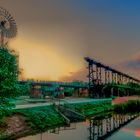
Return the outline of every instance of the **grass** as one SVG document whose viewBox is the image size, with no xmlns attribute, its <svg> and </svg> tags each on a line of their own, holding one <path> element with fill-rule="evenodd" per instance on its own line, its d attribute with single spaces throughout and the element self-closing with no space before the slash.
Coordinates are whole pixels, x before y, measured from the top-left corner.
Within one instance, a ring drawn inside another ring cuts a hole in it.
<svg viewBox="0 0 140 140">
<path fill-rule="evenodd" d="M 15 126 L 17 122 L 17 119 L 18 119 L 21 121 L 20 130 L 21 129 L 23 129 L 23 133 L 21 132 L 20 131 L 22 137 L 23 136 L 32 135 L 44 132 L 57 127 L 64 126 L 66 123 L 64 118 L 55 110 L 54 106 L 41 106 L 43 107 L 38 106 L 40 107 L 35 107 L 24 109 L 18 109 L 12 110 L 12 112 L 9 117 L 9 115 L 4 116 L 3 121 L 1 118 L 0 125 L 0 139 L 12 139 L 11 136 L 14 138 L 19 137 L 18 134 L 16 137 L 16 130 L 17 132 L 19 128 L 16 128 Z M 12 131 L 7 126 L 10 124 L 13 129 Z M 6 130 L 10 131 L 12 132 L 7 135 Z M 24 130 L 25 132 L 27 129 L 27 131 L 24 135 Z M 19 117 L 23 118 L 20 120 Z M 14 118 L 15 116 L 18 118 Z M 14 131 L 15 130 L 15 133 Z"/>
<path fill-rule="evenodd" d="M 116 105 L 113 106 L 113 111 L 119 114 L 128 114 L 128 113 L 132 114 L 136 114 L 140 113 L 140 100 L 129 100 L 128 102 Z"/>
<path fill-rule="evenodd" d="M 66 108 L 74 109 L 75 111 L 81 114 L 87 116 L 85 117 L 89 117 L 99 113 L 107 111 L 111 109 L 112 109 L 111 101 L 105 101 L 107 102 L 103 101 L 105 102 L 99 102 L 93 103 L 95 102 L 87 103 L 73 104 L 69 105 L 65 105 Z"/>
<path fill-rule="evenodd" d="M 105 104 L 98 104 L 100 105 L 96 104 L 98 105 L 91 104 L 88 104 L 84 105 L 77 105 L 75 108 L 76 111 L 86 116 L 90 116 L 94 115 L 98 113 L 104 112 L 110 110 L 112 108 L 111 105 Z"/>
<path fill-rule="evenodd" d="M 45 106 L 41 107 L 34 107 L 26 109 L 19 109 L 14 111 L 14 113 L 18 113 L 22 115 L 26 118 L 26 121 L 29 127 L 31 127 L 34 132 L 42 132 L 54 127 L 57 126 L 64 124 L 65 124 L 65 121 L 63 117 L 57 112 L 53 106 Z"/>
</svg>

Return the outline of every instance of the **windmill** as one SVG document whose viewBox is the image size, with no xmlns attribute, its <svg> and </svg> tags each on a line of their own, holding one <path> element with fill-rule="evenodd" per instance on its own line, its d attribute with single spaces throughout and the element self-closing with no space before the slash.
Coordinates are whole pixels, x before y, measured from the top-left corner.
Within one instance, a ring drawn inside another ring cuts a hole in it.
<svg viewBox="0 0 140 140">
<path fill-rule="evenodd" d="M 9 12 L 5 9 L 1 7 L 0 8 L 0 44 L 3 45 L 4 45 L 5 42 L 4 41 L 5 38 L 12 38 L 16 36 L 17 32 L 17 28 L 15 20 L 13 18 Z"/>
</svg>

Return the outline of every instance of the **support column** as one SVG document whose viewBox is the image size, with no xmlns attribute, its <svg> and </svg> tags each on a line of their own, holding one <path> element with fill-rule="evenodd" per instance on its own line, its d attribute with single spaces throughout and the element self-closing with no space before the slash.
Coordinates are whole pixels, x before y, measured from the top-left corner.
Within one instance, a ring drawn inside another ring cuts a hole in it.
<svg viewBox="0 0 140 140">
<path fill-rule="evenodd" d="M 105 68 L 105 83 L 106 85 L 108 81 L 107 80 L 107 70 Z"/>
<path fill-rule="evenodd" d="M 96 84 L 99 85 L 102 83 L 102 78 L 101 67 L 100 67 L 96 65 Z"/>
<path fill-rule="evenodd" d="M 92 87 L 94 83 L 94 75 L 93 64 L 89 63 L 88 68 L 89 73 L 88 77 L 89 81 L 89 95 L 90 97 L 95 96 L 93 94 Z"/>
</svg>

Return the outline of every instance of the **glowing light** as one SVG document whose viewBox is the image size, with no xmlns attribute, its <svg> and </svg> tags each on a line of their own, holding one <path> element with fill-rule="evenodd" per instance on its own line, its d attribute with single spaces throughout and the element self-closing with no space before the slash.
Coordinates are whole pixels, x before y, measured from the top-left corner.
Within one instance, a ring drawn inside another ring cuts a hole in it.
<svg viewBox="0 0 140 140">
<path fill-rule="evenodd" d="M 19 52 L 19 59 L 20 67 L 23 68 L 24 72 L 24 78 L 30 78 L 44 80 L 57 80 L 62 76 L 69 76 L 70 74 L 70 72 L 75 72 L 79 69 L 78 66 L 75 65 L 65 57 L 60 55 L 59 54 L 56 50 L 54 50 L 46 45 L 45 47 L 44 44 L 40 44 L 35 42 L 24 41 L 26 40 L 23 38 L 21 39 L 17 38 L 16 40 L 12 41 L 10 45 L 11 47 L 12 48 Z"/>
</svg>

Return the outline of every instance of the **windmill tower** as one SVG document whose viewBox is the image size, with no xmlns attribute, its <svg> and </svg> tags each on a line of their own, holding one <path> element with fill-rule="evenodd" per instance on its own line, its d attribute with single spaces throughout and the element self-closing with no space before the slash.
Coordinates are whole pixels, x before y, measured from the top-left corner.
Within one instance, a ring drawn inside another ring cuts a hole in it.
<svg viewBox="0 0 140 140">
<path fill-rule="evenodd" d="M 0 47 L 4 47 L 8 45 L 4 45 L 7 43 L 6 40 L 7 39 L 15 37 L 17 33 L 17 28 L 15 20 L 13 18 L 9 12 L 5 9 L 1 7 L 0 8 Z M 17 63 L 17 68 L 19 72 L 19 55 L 17 54 L 15 54 L 16 59 Z M 17 73 L 17 80 L 18 78 L 18 71 Z"/>
<path fill-rule="evenodd" d="M 13 18 L 9 12 L 5 9 L 1 7 L 0 8 L 0 44 L 3 46 L 5 43 L 5 39 L 8 38 L 6 39 L 11 38 L 12 38 L 16 36 L 17 32 L 17 28 L 15 20 Z"/>
</svg>

